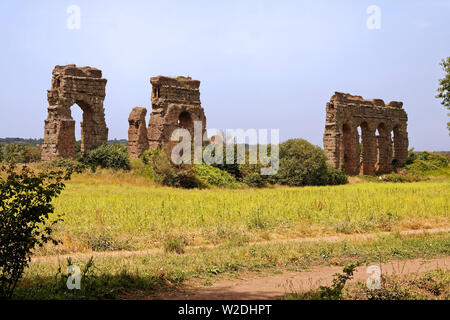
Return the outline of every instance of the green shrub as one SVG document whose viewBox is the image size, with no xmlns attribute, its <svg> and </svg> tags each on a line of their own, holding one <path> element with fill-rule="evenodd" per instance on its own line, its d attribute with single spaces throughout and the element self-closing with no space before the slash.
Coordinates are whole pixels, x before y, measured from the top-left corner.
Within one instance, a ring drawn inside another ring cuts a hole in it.
<svg viewBox="0 0 450 320">
<path fill-rule="evenodd" d="M 448 158 L 442 155 L 435 153 L 425 152 L 415 153 L 415 157 L 411 156 L 409 161 L 414 160 L 412 163 L 406 166 L 406 169 L 414 173 L 419 174 L 424 174 L 431 171 L 435 171 L 443 168 L 447 168 L 449 164 Z"/>
<path fill-rule="evenodd" d="M 12 143 L 10 144 L 0 146 L 0 162 L 3 161 L 17 163 L 30 163 L 40 161 L 41 155 L 40 148 L 29 145 Z"/>
<path fill-rule="evenodd" d="M 348 182 L 348 177 L 345 173 L 344 171 L 336 169 L 330 166 L 327 166 L 327 175 L 328 179 L 327 184 L 330 185 L 338 185 L 347 184 Z"/>
<path fill-rule="evenodd" d="M 207 186 L 224 187 L 233 187 L 236 182 L 234 178 L 227 172 L 219 169 L 210 165 L 195 165 L 193 169 L 196 176 L 202 183 Z"/>
<path fill-rule="evenodd" d="M 63 180 L 70 178 L 69 174 L 64 175 L 63 172 L 43 172 L 36 174 L 24 166 L 19 172 L 13 165 L 0 167 L 0 298 L 10 298 L 12 295 L 18 281 L 22 276 L 31 259 L 32 250 L 37 246 L 42 246 L 49 241 L 58 244 L 52 237 L 52 226 L 61 219 L 49 221 L 49 215 L 55 211 L 52 203 L 53 199 L 57 197 L 65 187 Z"/>
<path fill-rule="evenodd" d="M 400 183 L 411 182 L 415 182 L 422 181 L 424 178 L 422 176 L 412 173 L 407 173 L 403 174 L 393 173 L 383 176 L 383 181 L 387 182 Z"/>
<path fill-rule="evenodd" d="M 227 148 L 231 148 L 231 146 L 228 146 L 224 145 L 223 160 L 223 164 L 213 164 L 211 165 L 219 169 L 227 172 L 237 180 L 241 180 L 242 178 L 242 174 L 240 170 L 240 166 L 237 161 L 238 150 L 238 146 L 235 144 L 233 144 L 234 152 L 234 159 L 232 164 L 227 164 L 226 161 L 226 152 Z M 214 152 L 212 154 L 214 157 Z"/>
<path fill-rule="evenodd" d="M 285 185 L 294 186 L 317 185 L 325 185 L 328 183 L 326 159 L 325 154 L 321 148 L 313 145 L 303 139 L 292 139 L 280 144 L 279 151 L 280 158 L 279 165 L 279 170 L 276 176 L 274 177 L 276 182 Z"/>
<path fill-rule="evenodd" d="M 107 144 L 101 146 L 94 150 L 89 151 L 82 156 L 81 161 L 95 170 L 97 166 L 104 168 L 120 169 L 129 170 L 130 168 L 130 160 L 128 154 L 128 150 L 126 146 L 120 145 L 105 145 Z"/>
<path fill-rule="evenodd" d="M 173 187 L 192 188 L 200 188 L 204 186 L 200 180 L 196 176 L 192 166 L 186 165 L 174 165 L 170 160 L 167 154 L 163 151 L 159 149 L 152 149 L 144 152 L 141 156 L 142 161 L 147 165 L 151 167 L 154 173 L 154 181 L 160 184 Z"/>
<path fill-rule="evenodd" d="M 262 166 L 259 164 L 244 164 L 239 166 L 239 170 L 240 170 L 242 176 L 241 181 L 245 184 L 251 187 L 255 188 L 259 188 L 263 187 L 267 185 L 269 181 L 269 177 L 267 176 L 261 175 L 261 170 Z"/>
<path fill-rule="evenodd" d="M 145 178 L 151 181 L 154 181 L 154 172 L 151 166 L 144 164 L 142 160 L 140 159 L 130 159 L 130 167 L 134 174 Z"/>
<path fill-rule="evenodd" d="M 70 159 L 58 158 L 54 159 L 46 162 L 44 162 L 40 165 L 43 169 L 64 168 L 70 171 L 71 172 L 81 173 L 86 170 L 86 165 L 78 161 Z"/>
</svg>

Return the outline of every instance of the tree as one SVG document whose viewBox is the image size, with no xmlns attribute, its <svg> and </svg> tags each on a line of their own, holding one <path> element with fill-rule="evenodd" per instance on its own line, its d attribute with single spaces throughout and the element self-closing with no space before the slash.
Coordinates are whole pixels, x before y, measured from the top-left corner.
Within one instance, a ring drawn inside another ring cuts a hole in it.
<svg viewBox="0 0 450 320">
<path fill-rule="evenodd" d="M 440 87 L 438 89 L 439 94 L 435 97 L 437 98 L 441 98 L 442 100 L 441 104 L 445 106 L 449 111 L 450 109 L 450 57 L 447 57 L 447 59 L 443 59 L 441 63 L 439 64 L 442 66 L 445 73 L 445 77 L 439 80 Z M 450 132 L 450 122 L 447 122 L 447 127 Z"/>
<path fill-rule="evenodd" d="M 280 160 L 279 170 L 275 178 L 278 183 L 291 186 L 320 185 L 326 185 L 328 181 L 327 172 L 326 158 L 325 154 L 321 148 L 313 145 L 303 139 L 292 139 L 282 143 L 281 142 L 279 150 Z"/>
<path fill-rule="evenodd" d="M 49 241 L 57 244 L 58 242 L 52 238 L 52 226 L 62 219 L 57 218 L 49 222 L 49 216 L 54 210 L 52 203 L 53 199 L 59 195 L 65 186 L 63 181 L 70 179 L 70 172 L 55 171 L 36 173 L 24 166 L 20 169 L 16 168 L 14 164 L 0 167 L 0 299 L 11 298 L 15 288 L 29 262 L 32 251 L 36 246 L 42 246 Z"/>
</svg>

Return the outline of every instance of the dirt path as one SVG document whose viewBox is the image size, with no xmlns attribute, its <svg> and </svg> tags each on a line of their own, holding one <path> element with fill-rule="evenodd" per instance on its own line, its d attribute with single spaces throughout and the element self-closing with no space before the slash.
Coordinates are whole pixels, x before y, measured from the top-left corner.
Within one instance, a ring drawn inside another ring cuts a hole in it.
<svg viewBox="0 0 450 320">
<path fill-rule="evenodd" d="M 147 255 L 163 253 L 164 249 L 154 248 L 153 249 L 134 251 L 120 251 L 98 252 L 76 253 L 60 255 L 42 256 L 38 256 L 32 257 L 32 262 L 43 262 L 64 260 L 68 258 L 85 260 L 90 258 L 92 255 L 94 258 L 109 257 L 126 257 L 136 255 Z M 250 243 L 256 245 L 287 243 L 318 242 L 322 241 L 329 242 L 336 242 L 356 240 L 367 240 L 375 238 L 379 236 L 393 234 L 393 232 L 381 232 L 377 233 L 344 235 L 308 238 L 301 238 L 281 240 L 273 240 Z M 427 233 L 430 234 L 444 232 L 450 232 L 450 228 L 440 228 L 438 229 L 414 230 L 399 231 L 399 234 L 404 235 L 423 234 Z M 186 250 L 188 252 L 193 249 L 204 248 L 214 248 L 216 245 L 204 245 L 202 246 L 195 246 L 187 247 Z"/>
<path fill-rule="evenodd" d="M 187 283 L 185 289 L 169 293 L 161 293 L 148 298 L 151 299 L 186 300 L 257 300 L 274 299 L 279 298 L 289 293 L 298 292 L 303 292 L 317 288 L 321 285 L 331 285 L 334 273 L 342 273 L 343 266 L 323 267 L 316 268 L 310 271 L 294 272 L 286 272 L 282 274 L 267 274 L 263 276 L 252 274 L 243 275 L 244 279 L 230 280 L 221 280 L 215 283 L 211 286 L 202 286 L 196 283 Z M 450 270 L 450 257 L 428 260 L 418 259 L 402 261 L 397 261 L 381 264 L 382 275 L 399 275 L 414 274 L 418 275 L 422 273 L 440 268 Z M 367 273 L 367 266 L 362 266 L 357 268 L 354 278 L 351 282 L 360 281 L 366 281 L 370 274 Z"/>
</svg>

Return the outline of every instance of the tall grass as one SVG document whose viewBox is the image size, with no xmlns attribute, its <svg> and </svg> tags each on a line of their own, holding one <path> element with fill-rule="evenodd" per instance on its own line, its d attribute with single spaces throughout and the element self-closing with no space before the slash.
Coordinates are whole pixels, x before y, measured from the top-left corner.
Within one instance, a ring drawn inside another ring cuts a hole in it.
<svg viewBox="0 0 450 320">
<path fill-rule="evenodd" d="M 253 240 L 296 237 L 342 233 L 360 233 L 450 226 L 449 207 L 450 179 L 404 184 L 376 183 L 363 183 L 341 186 L 231 190 L 186 190 L 152 186 L 143 179 L 130 173 L 115 179 L 111 174 L 98 174 L 77 176 L 55 202 L 56 214 L 64 214 L 64 221 L 57 228 L 56 233 L 65 243 L 61 248 L 70 251 L 90 250 L 89 243 L 96 237 L 108 237 L 117 241 L 130 243 L 135 247 L 126 249 L 161 246 L 167 233 L 181 235 L 192 244 L 217 243 L 217 237 L 230 238 L 222 233 L 244 234 Z"/>
</svg>

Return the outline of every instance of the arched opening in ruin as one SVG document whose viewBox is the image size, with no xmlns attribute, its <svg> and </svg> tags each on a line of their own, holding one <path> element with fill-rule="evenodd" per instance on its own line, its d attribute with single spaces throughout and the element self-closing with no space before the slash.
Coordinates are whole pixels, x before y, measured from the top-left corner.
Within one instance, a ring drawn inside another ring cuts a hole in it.
<svg viewBox="0 0 450 320">
<path fill-rule="evenodd" d="M 92 136 L 95 135 L 95 124 L 93 120 L 93 113 L 91 107 L 87 104 L 82 101 L 78 101 L 69 108 L 71 118 L 74 121 L 72 129 L 67 131 L 67 143 L 71 145 L 69 148 L 73 149 L 75 154 L 79 152 L 84 152 L 91 149 L 87 147 L 91 145 Z"/>
<path fill-rule="evenodd" d="M 359 162 L 359 168 L 360 174 L 368 174 L 368 169 L 367 169 L 370 162 L 370 134 L 369 127 L 367 122 L 362 122 L 358 127 L 358 136 L 360 161 Z"/>
<path fill-rule="evenodd" d="M 185 111 L 180 114 L 178 118 L 177 124 L 179 128 L 183 128 L 189 130 L 191 133 L 192 135 L 193 131 L 193 121 L 191 116 L 190 113 Z"/>
<path fill-rule="evenodd" d="M 81 137 L 82 137 L 81 133 L 82 127 L 81 129 L 82 123 L 83 112 L 81 108 L 78 104 L 73 104 L 70 109 L 72 118 L 75 122 L 74 127 L 75 147 L 75 155 L 80 152 L 81 152 Z"/>
<path fill-rule="evenodd" d="M 398 163 L 398 152 L 400 145 L 400 129 L 399 125 L 395 125 L 391 133 L 392 139 L 392 165 L 394 169 L 397 167 Z"/>
</svg>

